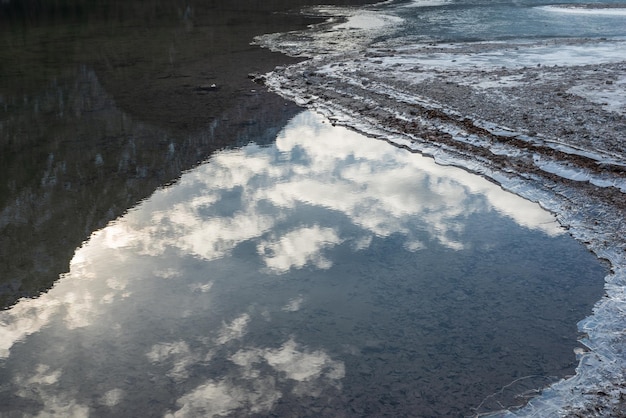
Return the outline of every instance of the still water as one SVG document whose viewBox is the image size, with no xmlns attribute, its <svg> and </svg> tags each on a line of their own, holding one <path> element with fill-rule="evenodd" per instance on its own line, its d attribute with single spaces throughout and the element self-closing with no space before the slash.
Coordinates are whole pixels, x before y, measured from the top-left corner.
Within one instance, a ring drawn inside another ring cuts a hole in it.
<svg viewBox="0 0 626 418">
<path fill-rule="evenodd" d="M 0 414 L 75 416 L 463 416 L 523 403 L 535 390 L 575 371 L 576 322 L 588 315 L 594 302 L 601 297 L 604 267 L 539 207 L 459 169 L 436 165 L 433 160 L 329 124 L 312 112 L 302 112 L 292 119 L 269 145 L 254 144 L 214 153 L 208 160 L 95 233 L 74 254 L 69 269 L 49 291 L 36 298 L 22 300 L 0 314 Z"/>
</svg>

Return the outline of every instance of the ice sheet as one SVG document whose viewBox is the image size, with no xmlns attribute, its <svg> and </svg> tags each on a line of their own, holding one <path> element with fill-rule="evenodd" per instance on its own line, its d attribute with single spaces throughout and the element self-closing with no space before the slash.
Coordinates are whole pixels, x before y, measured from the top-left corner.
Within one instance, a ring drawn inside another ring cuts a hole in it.
<svg viewBox="0 0 626 418">
<path fill-rule="evenodd" d="M 451 70 L 484 69 L 497 67 L 514 68 L 545 66 L 569 66 L 621 62 L 625 60 L 626 41 L 616 42 L 611 41 L 576 44 L 569 45 L 557 42 L 509 42 L 504 43 L 500 42 L 475 43 L 470 44 L 475 51 L 467 49 L 468 44 L 455 44 L 428 46 L 396 48 L 396 54 L 390 57 L 380 58 L 386 66 L 392 66 L 398 63 L 420 65 L 436 70 Z M 505 47 L 492 50 L 480 51 L 493 45 L 501 45 Z"/>
</svg>

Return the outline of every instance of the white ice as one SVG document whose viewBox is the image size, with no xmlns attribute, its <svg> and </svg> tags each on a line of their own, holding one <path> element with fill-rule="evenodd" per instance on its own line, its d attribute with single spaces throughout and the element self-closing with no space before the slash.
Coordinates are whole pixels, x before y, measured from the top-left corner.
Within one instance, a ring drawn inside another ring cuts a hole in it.
<svg viewBox="0 0 626 418">
<path fill-rule="evenodd" d="M 626 114 L 626 74 L 611 84 L 597 85 L 581 84 L 573 87 L 567 91 L 568 93 L 580 96 L 585 98 L 591 102 L 599 104 L 609 111 L 622 114 Z"/>
<path fill-rule="evenodd" d="M 626 16 L 626 7 L 582 7 L 575 5 L 550 5 L 546 6 L 540 6 L 536 8 L 542 10 L 549 12 L 572 14 L 591 15 L 614 16 Z"/>
<path fill-rule="evenodd" d="M 447 52 L 429 52 L 428 46 L 398 48 L 393 56 L 376 59 L 383 60 L 384 65 L 390 67 L 397 64 L 407 65 L 410 63 L 435 70 L 475 70 L 481 68 L 517 68 L 543 66 L 573 66 L 591 64 L 601 64 L 623 62 L 626 58 L 626 40 L 588 42 L 580 44 L 569 45 L 560 43 L 548 44 L 523 42 L 515 44 L 498 42 L 490 43 L 436 45 L 437 50 L 446 47 Z M 490 51 L 472 53 L 467 47 L 476 47 L 494 45 L 499 44 L 503 47 Z"/>
</svg>

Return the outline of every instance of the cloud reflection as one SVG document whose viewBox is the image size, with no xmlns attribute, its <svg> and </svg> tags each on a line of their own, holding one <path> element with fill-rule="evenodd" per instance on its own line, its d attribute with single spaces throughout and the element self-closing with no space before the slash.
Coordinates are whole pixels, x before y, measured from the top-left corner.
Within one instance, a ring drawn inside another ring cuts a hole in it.
<svg viewBox="0 0 626 418">
<path fill-rule="evenodd" d="M 345 376 L 345 366 L 343 362 L 334 360 L 322 350 L 311 351 L 300 345 L 292 338 L 276 349 L 267 348 L 263 349 L 256 348 L 240 350 L 231 357 L 231 361 L 241 367 L 245 375 L 257 378 L 263 373 L 262 365 L 266 364 L 272 367 L 279 379 L 286 379 L 294 382 L 291 392 L 297 396 L 319 396 L 322 390 L 329 387 L 340 388 L 340 382 Z"/>
<path fill-rule="evenodd" d="M 304 297 L 300 296 L 299 297 L 291 299 L 282 309 L 283 311 L 290 312 L 294 312 L 299 311 L 304 301 Z"/>
<path fill-rule="evenodd" d="M 291 338 L 278 348 L 265 348 L 244 345 L 227 358 L 237 367 L 226 369 L 226 373 L 218 378 L 210 379 L 181 396 L 176 402 L 179 410 L 167 412 L 166 417 L 224 416 L 239 412 L 245 415 L 252 413 L 268 413 L 279 399 L 288 394 L 299 396 L 319 396 L 321 392 L 329 387 L 340 388 L 340 381 L 345 377 L 345 367 L 342 361 L 333 360 L 324 350 L 310 350 Z M 203 358 L 206 363 L 214 359 L 211 351 L 205 357 L 192 352 L 186 343 L 180 341 L 175 343 L 162 343 L 155 345 L 147 355 L 152 361 L 162 363 L 171 363 L 176 366 L 167 375 L 180 381 L 189 376 L 179 374 L 185 369 L 177 365 L 182 364 L 186 367 Z M 219 335 L 213 342 L 221 345 L 231 341 L 230 337 L 235 333 L 239 338 L 244 334 L 241 330 L 250 317 L 246 314 L 239 317 L 220 331 Z"/>
<path fill-rule="evenodd" d="M 337 249 L 359 251 L 367 249 L 376 237 L 397 236 L 409 252 L 439 245 L 458 251 L 465 249 L 464 230 L 467 217 L 495 210 L 523 226 L 552 235 L 561 233 L 553 217 L 537 206 L 514 196 L 483 179 L 435 164 L 432 160 L 327 124 L 308 111 L 291 121 L 272 147 L 250 146 L 217 154 L 206 164 L 184 175 L 176 185 L 163 189 L 105 229 L 94 234 L 75 255 L 69 272 L 48 292 L 35 299 L 25 299 L 0 314 L 0 358 L 10 361 L 17 342 L 28 344 L 28 337 L 39 332 L 58 342 L 58 335 L 75 337 L 77 341 L 122 341 L 114 348 L 137 363 L 168 378 L 176 386 L 175 403 L 166 407 L 170 417 L 210 416 L 245 413 L 267 414 L 283 396 L 319 396 L 329 389 L 340 390 L 346 366 L 323 349 L 309 347 L 287 334 L 262 343 L 250 337 L 256 321 L 272 321 L 268 306 L 229 306 L 219 299 L 232 289 L 228 287 L 239 261 L 247 262 L 263 280 L 276 282 L 276 276 L 303 268 L 330 269 L 336 261 Z M 52 362 L 61 358 L 65 366 L 19 365 L 13 381 L 20 389 L 15 396 L 33 400 L 46 411 L 56 410 L 69 417 L 89 414 L 75 389 L 60 384 L 73 365 L 67 363 L 76 349 L 70 343 L 45 351 L 35 341 L 30 349 Z M 103 408 L 116 408 L 137 394 L 117 381 L 97 385 L 96 403 Z M 271 315 L 297 315 L 305 301 L 299 290 L 278 302 Z M 118 364 L 117 352 L 111 353 L 93 343 L 89 349 L 97 352 L 103 369 Z M 231 263 L 225 258 L 246 245 L 249 258 Z M 209 378 L 195 369 L 217 365 Z M 67 379 L 74 382 L 83 370 L 79 368 Z M 203 266 L 198 274 L 194 262 Z M 235 291 L 246 292 L 245 285 Z M 178 329 L 184 323 L 189 329 Z"/>
<path fill-rule="evenodd" d="M 232 340 L 241 338 L 244 334 L 250 318 L 249 314 L 243 314 L 235 319 L 229 324 L 224 324 L 219 334 L 219 338 L 216 340 L 220 344 L 224 344 Z"/>
<path fill-rule="evenodd" d="M 191 392 L 178 399 L 177 404 L 181 407 L 177 411 L 166 414 L 165 418 L 197 417 L 201 416 L 205 417 L 226 416 L 234 412 L 245 408 L 246 414 L 253 413 L 267 413 L 280 397 L 280 393 L 274 389 L 274 383 L 271 378 L 255 379 L 250 390 L 234 385 L 227 381 L 210 381 L 198 387 Z"/>
<path fill-rule="evenodd" d="M 309 381 L 324 375 L 333 380 L 337 380 L 342 379 L 345 375 L 345 369 L 342 362 L 333 361 L 327 354 L 320 350 L 312 352 L 306 352 L 300 351 L 297 343 L 292 338 L 278 349 L 272 350 L 266 350 L 260 354 L 269 364 L 277 370 L 284 373 L 289 378 L 300 382 Z"/>
<path fill-rule="evenodd" d="M 263 148 L 253 144 L 238 150 L 219 153 L 208 163 L 185 175 L 175 187 L 158 191 L 138 209 L 93 235 L 90 242 L 76 252 L 67 280 L 73 280 L 72 285 L 62 283 L 50 292 L 36 299 L 19 301 L 12 309 L 0 313 L 0 357 L 7 357 L 14 342 L 40 330 L 57 312 L 64 311 L 67 328 L 87 327 L 96 309 L 93 304 L 106 304 L 117 298 L 129 296 L 122 278 L 109 278 L 106 294 L 92 295 L 93 287 L 89 285 L 94 276 L 88 261 L 106 249 L 112 250 L 111 257 L 124 259 L 129 250 L 150 256 L 160 256 L 170 247 L 209 261 L 228 255 L 241 242 L 255 241 L 261 262 L 272 272 L 279 274 L 308 265 L 323 269 L 331 267 L 333 260 L 323 252 L 333 246 L 348 242 L 355 251 L 367 248 L 373 236 L 405 235 L 405 249 L 416 252 L 427 247 L 427 237 L 455 250 L 463 249 L 463 220 L 473 214 L 495 210 L 527 228 L 538 230 L 552 236 L 563 233 L 552 216 L 535 204 L 520 198 L 477 176 L 468 175 L 455 168 L 439 166 L 430 159 L 401 150 L 381 141 L 369 140 L 354 132 L 323 123 L 320 117 L 310 112 L 303 112 L 278 137 L 275 147 Z M 290 226 L 299 223 L 295 210 L 303 205 L 345 215 L 356 229 L 328 224 L 326 212 L 313 213 L 307 221 L 311 226 Z M 154 275 L 165 277 L 178 277 L 176 270 L 164 269 Z M 197 289 L 204 292 L 210 289 L 211 284 L 201 284 Z"/>
<path fill-rule="evenodd" d="M 405 248 L 413 252 L 427 247 L 426 236 L 451 249 L 460 250 L 465 247 L 462 237 L 465 219 L 474 214 L 495 210 L 527 228 L 540 230 L 550 235 L 562 234 L 554 219 L 537 205 L 514 196 L 482 178 L 468 175 L 455 168 L 439 166 L 430 159 L 395 148 L 381 141 L 369 140 L 354 132 L 324 124 L 318 116 L 306 111 L 294 119 L 278 138 L 275 148 L 264 148 L 254 145 L 218 154 L 207 164 L 184 176 L 174 192 L 157 193 L 146 205 L 172 208 L 167 210 L 155 210 L 150 221 L 128 219 L 125 238 L 118 237 L 120 228 L 106 235 L 110 246 L 140 245 L 144 253 L 155 256 L 172 247 L 208 260 L 224 257 L 243 241 L 256 241 L 258 253 L 268 270 L 279 274 L 309 265 L 322 269 L 329 268 L 334 261 L 323 255 L 325 249 L 348 241 L 356 249 L 366 248 L 369 237 L 402 234 L 406 237 Z M 309 225 L 292 226 L 297 209 L 304 205 L 344 214 L 361 232 L 329 225 L 321 210 L 309 220 Z"/>
<path fill-rule="evenodd" d="M 23 399 L 34 400 L 43 403 L 40 412 L 35 416 L 40 417 L 61 417 L 84 418 L 89 417 L 89 408 L 64 394 L 55 393 L 56 385 L 62 374 L 61 370 L 54 370 L 49 366 L 42 364 L 38 364 L 33 372 L 32 376 L 22 375 L 18 375 L 14 377 L 14 382 L 22 388 L 15 394 Z M 29 416 L 23 413 L 18 416 Z"/>
<path fill-rule="evenodd" d="M 101 401 L 102 404 L 108 407 L 113 407 L 119 404 L 123 400 L 124 396 L 124 390 L 116 388 L 108 391 L 102 396 Z"/>
<path fill-rule="evenodd" d="M 198 360 L 191 352 L 188 345 L 185 341 L 179 341 L 174 343 L 160 343 L 153 346 L 151 350 L 147 353 L 147 357 L 154 363 L 163 363 L 167 362 L 171 363 L 171 367 L 167 375 L 177 381 L 182 381 L 188 377 L 188 373 L 187 368 Z"/>
<path fill-rule="evenodd" d="M 274 272 L 283 273 L 288 271 L 292 268 L 301 268 L 309 263 L 320 269 L 328 269 L 333 264 L 321 254 L 322 249 L 339 244 L 341 240 L 334 229 L 330 228 L 321 228 L 317 225 L 310 228 L 303 228 L 293 231 L 287 233 L 276 240 L 270 241 L 262 241 L 257 245 L 258 252 L 264 260 L 267 267 Z"/>
</svg>

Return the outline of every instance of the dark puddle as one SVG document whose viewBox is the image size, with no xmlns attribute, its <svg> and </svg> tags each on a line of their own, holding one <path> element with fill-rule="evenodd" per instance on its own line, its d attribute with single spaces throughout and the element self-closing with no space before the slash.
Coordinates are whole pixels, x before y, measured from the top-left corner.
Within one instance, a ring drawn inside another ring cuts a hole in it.
<svg viewBox="0 0 626 418">
<path fill-rule="evenodd" d="M 184 171 L 207 159 L 216 150 L 251 142 L 268 143 L 298 109 L 251 82 L 248 73 L 268 71 L 290 59 L 249 45 L 256 34 L 303 28 L 311 20 L 285 12 L 315 2 L 286 0 L 265 2 L 247 1 L 118 1 L 106 2 L 79 0 L 56 2 L 9 0 L 0 3 L 0 205 L 0 306 L 7 307 L 23 296 L 33 296 L 46 289 L 65 271 L 76 248 L 94 232 L 154 192 L 157 187 L 174 181 Z M 361 1 L 336 1 L 340 4 L 361 4 Z"/>
<path fill-rule="evenodd" d="M 272 143 L 221 151 L 92 236 L 75 254 L 69 271 L 51 290 L 35 299 L 24 300 L 2 313 L 0 381 L 5 382 L 0 393 L 1 411 L 86 416 L 463 416 L 519 404 L 545 385 L 575 371 L 576 322 L 588 315 L 594 302 L 601 298 L 605 269 L 584 247 L 570 238 L 547 212 L 483 179 L 454 168 L 437 166 L 432 160 L 323 122 L 307 111 L 294 118 Z"/>
</svg>

